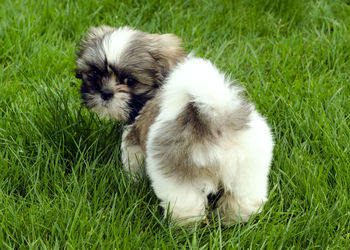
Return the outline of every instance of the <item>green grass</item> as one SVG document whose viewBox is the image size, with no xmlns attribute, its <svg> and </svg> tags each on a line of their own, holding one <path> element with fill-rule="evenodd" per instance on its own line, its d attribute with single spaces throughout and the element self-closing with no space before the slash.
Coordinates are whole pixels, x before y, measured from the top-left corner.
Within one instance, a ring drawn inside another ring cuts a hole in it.
<svg viewBox="0 0 350 250">
<path fill-rule="evenodd" d="M 297 1 L 293 0 L 179 1 L 125 1 L 71 0 L 53 1 L 2 0 L 0 11 L 0 192 L 0 249 L 55 248 L 139 249 L 156 248 L 161 249 L 184 248 L 205 249 L 210 248 L 293 249 L 316 248 L 349 249 L 350 245 L 350 59 L 350 2 L 337 0 Z M 120 160 L 120 124 L 112 121 L 104 121 L 80 106 L 79 91 L 80 82 L 74 76 L 76 44 L 84 35 L 89 26 L 102 24 L 116 26 L 127 25 L 149 32 L 170 32 L 182 37 L 187 51 L 195 50 L 197 55 L 211 59 L 221 69 L 239 80 L 247 89 L 247 94 L 265 116 L 272 127 L 276 144 L 270 177 L 269 200 L 262 213 L 254 217 L 247 223 L 224 227 L 213 221 L 209 226 L 199 226 L 192 230 L 176 227 L 161 219 L 162 214 L 148 180 L 132 182 L 123 171 Z"/>
</svg>

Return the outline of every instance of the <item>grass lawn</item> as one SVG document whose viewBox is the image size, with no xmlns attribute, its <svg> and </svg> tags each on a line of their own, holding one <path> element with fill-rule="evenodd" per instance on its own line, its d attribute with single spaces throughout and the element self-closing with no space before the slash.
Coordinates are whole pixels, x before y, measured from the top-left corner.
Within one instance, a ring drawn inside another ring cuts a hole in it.
<svg viewBox="0 0 350 250">
<path fill-rule="evenodd" d="M 0 240 L 0 249 L 26 249 L 30 248 L 71 249 L 93 248 L 102 249 L 192 248 L 196 249 L 237 248 L 298 249 L 313 248 L 350 249 L 350 2 L 337 0 L 302 0 L 169 1 L 67 0 L 57 1 L 3 0 L 0 4 Z M 187 51 L 195 50 L 196 55 L 210 59 L 221 69 L 240 81 L 246 87 L 248 97 L 267 118 L 272 128 L 276 144 L 269 182 L 269 200 L 261 214 L 252 217 L 248 223 L 223 227 L 213 220 L 208 226 L 201 225 L 192 230 L 176 227 L 164 220 L 156 198 L 147 179 L 137 182 L 129 180 L 122 167 L 120 157 L 121 124 L 100 119 L 80 105 L 79 82 L 74 73 L 77 45 L 89 26 L 101 24 L 116 26 L 128 25 L 152 33 L 175 33 L 182 38 Z"/>
</svg>

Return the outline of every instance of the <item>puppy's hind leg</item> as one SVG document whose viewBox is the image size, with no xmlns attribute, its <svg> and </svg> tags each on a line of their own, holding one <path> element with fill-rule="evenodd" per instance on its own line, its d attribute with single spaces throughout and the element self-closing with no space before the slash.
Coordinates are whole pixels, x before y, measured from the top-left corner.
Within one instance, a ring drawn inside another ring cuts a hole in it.
<svg viewBox="0 0 350 250">
<path fill-rule="evenodd" d="M 153 189 L 157 196 L 161 201 L 160 205 L 164 208 L 164 216 L 166 217 L 170 215 L 175 222 L 180 225 L 184 225 L 193 222 L 204 220 L 207 202 L 206 196 L 199 188 L 194 186 L 193 183 L 186 181 L 177 179 L 176 176 L 170 176 L 162 173 L 160 165 L 157 165 L 155 160 L 148 156 L 147 161 L 147 167 L 148 173 L 152 182 Z"/>
<path fill-rule="evenodd" d="M 190 158 L 189 146 L 191 142 L 185 138 L 186 135 L 180 130 L 177 123 L 173 121 L 156 123 L 151 127 L 146 148 L 147 153 L 146 164 L 147 172 L 151 180 L 154 191 L 157 196 L 161 201 L 160 205 L 164 208 L 166 217 L 169 210 L 172 219 L 178 224 L 183 225 L 192 222 L 199 221 L 204 219 L 207 202 L 206 194 L 202 191 L 200 186 L 197 182 L 197 176 Z"/>
<path fill-rule="evenodd" d="M 218 203 L 219 210 L 222 220 L 223 224 L 229 225 L 233 222 L 247 222 L 252 214 L 259 213 L 261 210 L 266 200 L 265 197 L 256 198 L 252 198 L 248 196 L 244 197 L 240 196 L 241 197 L 236 197 L 234 193 L 229 191 L 225 193 L 220 199 Z"/>
<path fill-rule="evenodd" d="M 259 161 L 260 159 L 255 158 L 253 159 L 248 159 L 240 162 L 237 170 L 235 174 L 235 178 L 223 180 L 224 189 L 224 193 L 218 203 L 219 210 L 224 224 L 229 224 L 233 222 L 246 222 L 252 214 L 259 213 L 262 209 L 264 204 L 267 200 L 268 174 L 268 165 L 262 165 Z M 228 173 L 226 176 L 230 176 Z"/>
<path fill-rule="evenodd" d="M 229 224 L 233 222 L 244 222 L 248 221 L 249 217 L 254 214 L 260 212 L 267 199 L 267 192 L 268 170 L 253 160 L 245 160 L 238 163 L 238 168 L 235 173 L 235 177 L 230 180 L 226 179 L 223 180 L 224 189 L 224 193 L 218 203 L 219 210 L 224 224 Z M 227 172 L 226 176 L 230 176 Z"/>
<path fill-rule="evenodd" d="M 220 202 L 220 209 L 223 215 L 227 219 L 238 221 L 247 221 L 252 214 L 260 212 L 264 204 L 267 200 L 268 186 L 268 176 L 272 157 L 273 143 L 270 131 L 266 123 L 262 117 L 255 113 L 252 122 L 249 124 L 250 128 L 241 132 L 241 134 L 236 136 L 236 144 L 230 155 L 231 157 L 236 154 L 236 159 L 231 159 L 229 167 L 223 169 L 223 182 L 225 193 Z"/>
</svg>

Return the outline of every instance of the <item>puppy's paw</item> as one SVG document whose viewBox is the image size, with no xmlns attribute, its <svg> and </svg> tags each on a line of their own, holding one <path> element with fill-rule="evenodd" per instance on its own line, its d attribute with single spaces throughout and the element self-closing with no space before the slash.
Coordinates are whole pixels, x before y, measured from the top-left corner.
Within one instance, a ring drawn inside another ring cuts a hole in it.
<svg viewBox="0 0 350 250">
<path fill-rule="evenodd" d="M 141 148 L 140 146 L 127 146 L 123 145 L 125 143 L 122 143 L 122 159 L 123 165 L 125 170 L 132 176 L 136 175 L 137 174 L 141 174 L 141 167 L 144 163 L 144 157 L 145 159 L 144 153 Z"/>
<path fill-rule="evenodd" d="M 174 209 L 169 212 L 165 212 L 164 216 L 170 216 L 171 219 L 174 224 L 180 226 L 187 226 L 192 224 L 193 225 L 199 222 L 201 222 L 205 221 L 206 217 L 206 213 L 205 206 L 200 204 L 198 204 L 198 206 L 190 209 L 186 209 L 174 207 Z"/>
<path fill-rule="evenodd" d="M 260 213 L 263 207 L 263 206 L 267 199 L 264 197 L 257 199 L 252 199 L 247 197 L 242 199 L 238 199 L 231 194 L 225 194 L 219 202 L 219 210 L 220 216 L 224 225 L 228 225 L 237 222 L 247 222 L 252 215 Z"/>
</svg>

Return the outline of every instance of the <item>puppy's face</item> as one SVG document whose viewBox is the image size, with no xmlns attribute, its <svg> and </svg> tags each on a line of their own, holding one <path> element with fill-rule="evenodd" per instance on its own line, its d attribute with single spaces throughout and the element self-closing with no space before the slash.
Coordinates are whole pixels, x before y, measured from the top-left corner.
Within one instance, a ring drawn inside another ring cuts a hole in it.
<svg viewBox="0 0 350 250">
<path fill-rule="evenodd" d="M 181 45 L 181 41 L 175 36 L 171 34 L 160 35 L 146 33 L 126 27 L 118 28 L 118 29 L 106 26 L 102 26 L 97 28 L 91 28 L 88 33 L 87 38 L 82 42 L 77 61 L 76 76 L 82 79 L 81 92 L 82 98 L 85 106 L 98 113 L 104 116 L 108 116 L 123 121 L 133 122 L 138 113 L 147 101 L 152 98 L 171 68 L 175 66 L 177 62 L 184 58 L 185 53 Z"/>
</svg>

